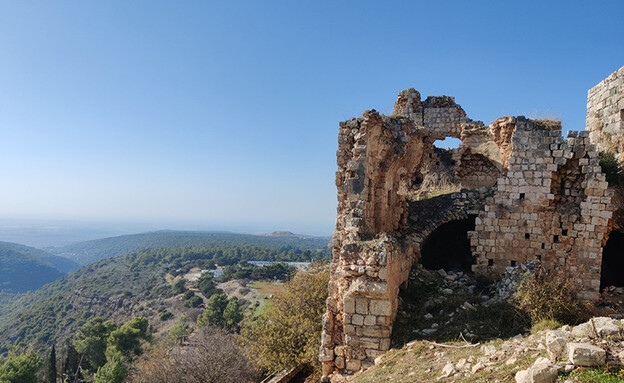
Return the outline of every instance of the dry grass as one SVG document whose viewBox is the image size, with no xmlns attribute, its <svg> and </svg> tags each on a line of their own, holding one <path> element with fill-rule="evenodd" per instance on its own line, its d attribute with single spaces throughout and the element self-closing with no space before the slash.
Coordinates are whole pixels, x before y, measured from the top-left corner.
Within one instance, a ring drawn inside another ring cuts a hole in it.
<svg viewBox="0 0 624 383">
<path fill-rule="evenodd" d="M 474 383 L 497 382 L 514 382 L 515 373 L 520 370 L 528 368 L 539 356 L 546 356 L 546 351 L 537 351 L 537 340 L 526 342 L 525 347 L 518 346 L 518 352 L 503 353 L 500 341 L 489 342 L 483 345 L 493 345 L 498 349 L 497 354 L 490 356 L 486 356 L 480 346 L 465 348 L 439 347 L 426 341 L 415 342 L 397 350 L 392 350 L 385 354 L 377 365 L 363 372 L 356 374 L 351 381 L 355 383 L 376 383 L 395 382 L 399 383 L 426 382 L 437 382 L 442 370 L 447 363 L 457 364 L 461 359 L 465 359 L 473 366 L 481 360 L 486 366 L 483 370 L 472 374 L 471 368 L 439 381 L 446 382 L 461 382 Z M 516 359 L 515 363 L 505 364 L 511 358 Z M 447 343 L 444 345 L 466 345 L 457 343 Z M 521 341 L 515 341 L 519 345 Z"/>
</svg>

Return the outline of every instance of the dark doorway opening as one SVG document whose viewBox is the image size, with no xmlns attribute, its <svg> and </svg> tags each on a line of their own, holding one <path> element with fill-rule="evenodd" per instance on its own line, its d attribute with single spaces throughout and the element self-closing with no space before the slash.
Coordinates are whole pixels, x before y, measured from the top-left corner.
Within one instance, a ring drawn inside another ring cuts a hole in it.
<svg viewBox="0 0 624 383">
<path fill-rule="evenodd" d="M 474 259 L 470 249 L 470 243 L 467 232 L 475 230 L 475 216 L 472 216 L 467 219 L 452 221 L 442 225 L 431 233 L 424 242 L 421 251 L 421 256 L 420 263 L 427 269 L 433 270 L 444 269 L 448 271 L 462 271 L 467 272 L 471 271 L 471 267 L 474 263 Z"/>
<path fill-rule="evenodd" d="M 601 290 L 609 286 L 624 287 L 624 233 L 616 231 L 612 231 L 609 235 L 609 239 L 603 249 L 601 273 L 601 283 L 600 288 Z"/>
</svg>

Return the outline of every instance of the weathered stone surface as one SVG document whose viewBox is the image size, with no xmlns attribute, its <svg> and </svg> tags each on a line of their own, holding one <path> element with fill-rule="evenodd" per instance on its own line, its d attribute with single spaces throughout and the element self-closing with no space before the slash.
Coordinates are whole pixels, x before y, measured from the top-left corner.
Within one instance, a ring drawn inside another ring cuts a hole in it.
<svg viewBox="0 0 624 383">
<path fill-rule="evenodd" d="M 596 330 L 597 335 L 602 338 L 618 339 L 622 337 L 622 330 L 623 330 L 621 322 L 618 320 L 606 317 L 597 317 L 590 320 Z"/>
<path fill-rule="evenodd" d="M 597 335 L 596 334 L 593 327 L 590 322 L 586 322 L 573 327 L 572 326 L 571 332 L 574 337 L 579 338 L 588 337 L 593 338 Z"/>
<path fill-rule="evenodd" d="M 550 331 L 546 333 L 545 340 L 547 351 L 550 357 L 554 359 L 558 359 L 562 358 L 565 354 L 567 350 L 567 338 L 565 334 L 561 331 Z"/>
<path fill-rule="evenodd" d="M 552 383 L 556 381 L 558 372 L 557 368 L 549 362 L 547 361 L 545 362 L 537 363 L 528 369 L 519 371 L 515 376 L 516 383 Z"/>
<path fill-rule="evenodd" d="M 453 363 L 447 363 L 442 370 L 442 373 L 440 377 L 446 378 L 451 376 L 455 374 L 457 371 Z"/>
<path fill-rule="evenodd" d="M 595 143 L 599 151 L 608 151 L 617 154 L 620 161 L 624 160 L 624 67 L 622 67 L 588 91 L 586 129 L 592 142 Z"/>
<path fill-rule="evenodd" d="M 391 303 L 387 301 L 378 300 L 375 300 L 371 301 L 371 306 L 370 311 L 372 315 L 379 315 L 388 316 L 392 315 L 392 307 Z"/>
<path fill-rule="evenodd" d="M 606 356 L 606 352 L 602 348 L 586 343 L 568 343 L 568 358 L 570 362 L 576 365 L 588 367 L 601 365 L 605 364 Z"/>
</svg>

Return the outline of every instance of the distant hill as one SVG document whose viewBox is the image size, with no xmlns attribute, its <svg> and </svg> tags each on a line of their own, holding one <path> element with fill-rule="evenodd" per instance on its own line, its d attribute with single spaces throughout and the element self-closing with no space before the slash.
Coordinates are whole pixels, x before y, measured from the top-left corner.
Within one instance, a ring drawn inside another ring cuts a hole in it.
<svg viewBox="0 0 624 383">
<path fill-rule="evenodd" d="M 80 266 L 76 263 L 66 258 L 53 255 L 41 250 L 18 244 L 6 242 L 0 242 L 0 292 L 16 293 L 34 290 L 46 284 L 55 280 L 64 274 L 76 270 Z"/>
<path fill-rule="evenodd" d="M 278 235 L 273 234 L 264 236 L 217 232 L 171 231 L 158 231 L 131 235 L 127 235 L 88 241 L 82 242 L 61 247 L 51 247 L 45 249 L 54 254 L 68 258 L 82 265 L 86 265 L 100 260 L 144 249 L 195 247 L 199 247 L 207 245 L 242 246 L 257 246 L 276 250 L 294 248 L 316 252 L 317 250 L 326 251 L 330 238 L 314 237 L 306 237 L 286 232 L 282 232 Z"/>
<path fill-rule="evenodd" d="M 236 234 L 161 232 L 141 235 L 120 237 L 83 243 L 78 249 L 92 250 L 91 257 L 95 254 L 114 254 L 126 246 L 149 246 L 148 239 L 156 239 L 159 244 L 172 243 L 172 238 L 178 238 L 177 243 L 185 246 L 177 248 L 143 249 L 127 254 L 97 261 L 42 287 L 35 291 L 24 294 L 0 307 L 0 354 L 5 353 L 11 343 L 31 348 L 44 349 L 54 343 L 61 344 L 91 317 L 96 316 L 121 322 L 135 316 L 146 316 L 156 331 L 165 324 L 162 315 L 167 312 L 181 313 L 185 309 L 182 302 L 174 301 L 174 294 L 166 275 L 181 275 L 193 268 L 210 268 L 216 264 L 229 265 L 248 260 L 293 261 L 330 258 L 331 253 L 327 246 L 328 239 L 293 239 L 289 237 L 268 237 Z M 187 246 L 196 241 L 204 246 Z"/>
</svg>

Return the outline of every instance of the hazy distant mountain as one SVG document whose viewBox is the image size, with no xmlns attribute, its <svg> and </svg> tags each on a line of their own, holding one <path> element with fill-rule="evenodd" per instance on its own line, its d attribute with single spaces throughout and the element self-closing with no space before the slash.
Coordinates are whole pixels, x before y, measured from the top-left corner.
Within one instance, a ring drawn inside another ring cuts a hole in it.
<svg viewBox="0 0 624 383">
<path fill-rule="evenodd" d="M 7 292 L 23 292 L 36 289 L 47 283 L 52 282 L 66 273 L 78 269 L 79 265 L 73 261 L 62 257 L 53 255 L 41 250 L 18 244 L 6 242 L 0 242 L 0 291 Z"/>
<path fill-rule="evenodd" d="M 51 253 L 71 259 L 83 265 L 89 264 L 99 260 L 120 255 L 143 249 L 191 247 L 200 247 L 205 245 L 218 243 L 224 245 L 244 245 L 253 243 L 255 245 L 273 247 L 277 246 L 286 247 L 290 246 L 305 250 L 327 249 L 329 238 L 309 237 L 297 235 L 287 232 L 290 235 L 277 235 L 261 236 L 219 232 L 169 231 L 152 232 L 107 238 L 82 242 L 61 247 L 55 247 L 45 248 Z"/>
</svg>

